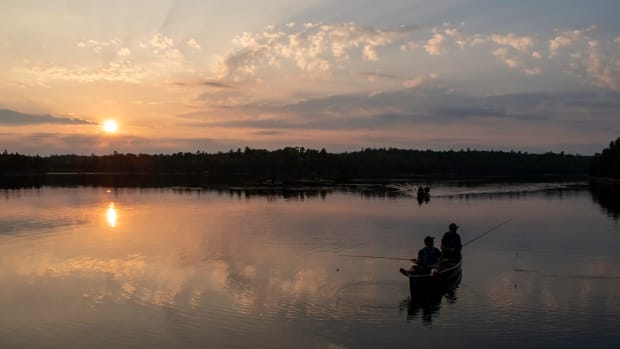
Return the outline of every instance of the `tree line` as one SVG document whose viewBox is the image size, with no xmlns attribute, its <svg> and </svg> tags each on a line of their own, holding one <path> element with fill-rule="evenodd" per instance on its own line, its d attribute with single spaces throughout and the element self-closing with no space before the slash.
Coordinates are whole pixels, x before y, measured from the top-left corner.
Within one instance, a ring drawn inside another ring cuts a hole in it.
<svg viewBox="0 0 620 349">
<path fill-rule="evenodd" d="M 344 179 L 351 178 L 391 178 L 423 175 L 452 176 L 504 176 L 559 175 L 587 175 L 593 157 L 550 152 L 538 154 L 516 151 L 502 151 L 454 150 L 447 151 L 415 150 L 392 148 L 368 148 L 358 151 L 339 153 L 329 153 L 324 149 L 318 150 L 301 147 L 288 147 L 276 150 L 255 149 L 247 148 L 234 151 L 209 153 L 203 151 L 166 154 L 150 154 L 114 153 L 107 155 L 55 155 L 45 156 L 10 153 L 5 150 L 0 156 L 0 174 L 7 175 L 57 173 L 196 173 L 217 177 L 239 176 L 260 179 L 272 178 L 281 180 L 307 178 Z M 614 147 L 620 145 L 617 140 Z"/>
<path fill-rule="evenodd" d="M 602 153 L 596 153 L 591 162 L 590 174 L 595 177 L 604 177 L 620 179 L 620 137 L 613 141 L 611 141 L 608 147 L 603 150 Z"/>
</svg>

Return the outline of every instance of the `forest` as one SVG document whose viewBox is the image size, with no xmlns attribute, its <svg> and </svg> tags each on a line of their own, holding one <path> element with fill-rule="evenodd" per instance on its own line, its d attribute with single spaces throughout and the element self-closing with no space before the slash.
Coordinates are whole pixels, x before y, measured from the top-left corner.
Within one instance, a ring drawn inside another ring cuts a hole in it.
<svg viewBox="0 0 620 349">
<path fill-rule="evenodd" d="M 4 151 L 0 156 L 0 176 L 14 176 L 22 174 L 77 173 L 167 174 L 174 173 L 192 173 L 215 178 L 244 177 L 263 180 L 267 179 L 284 180 L 316 178 L 338 180 L 357 178 L 396 178 L 416 176 L 456 176 L 460 177 L 485 176 L 588 175 L 592 157 L 551 152 L 536 154 L 517 151 L 499 151 L 457 150 L 441 151 L 388 148 L 368 148 L 358 151 L 338 153 L 329 153 L 324 149 L 318 150 L 301 147 L 288 147 L 276 150 L 255 149 L 247 148 L 225 152 L 209 153 L 203 151 L 166 154 L 150 154 L 114 153 L 107 155 L 52 155 L 48 156 L 26 155 Z M 604 151 L 602 157 L 606 157 L 609 152 Z M 598 165 L 601 171 L 608 168 Z M 617 140 L 614 149 L 620 144 Z"/>
<path fill-rule="evenodd" d="M 620 137 L 613 141 L 611 141 L 608 147 L 603 150 L 602 153 L 597 153 L 592 159 L 590 169 L 590 174 L 594 177 L 602 177 L 620 179 Z"/>
</svg>

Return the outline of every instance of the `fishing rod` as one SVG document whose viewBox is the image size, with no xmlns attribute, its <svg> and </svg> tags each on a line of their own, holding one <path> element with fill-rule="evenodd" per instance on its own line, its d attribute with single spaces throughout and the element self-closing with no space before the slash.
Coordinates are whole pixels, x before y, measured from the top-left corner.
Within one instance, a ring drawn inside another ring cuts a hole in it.
<svg viewBox="0 0 620 349">
<path fill-rule="evenodd" d="M 378 259 L 397 260 L 401 260 L 410 261 L 411 259 L 412 258 L 407 258 L 387 257 L 383 256 L 363 255 L 354 255 L 342 254 L 337 255 L 339 256 L 357 258 L 369 258 Z"/>
<path fill-rule="evenodd" d="M 337 256 L 356 258 L 366 258 L 379 259 L 394 260 L 398 260 L 411 261 L 411 258 L 407 258 L 389 257 L 385 256 L 363 255 L 355 255 L 341 254 Z M 461 246 L 463 247 L 483 237 L 493 231 L 499 228 L 512 220 L 513 219 L 509 219 L 504 221 L 479 235 L 468 241 Z"/>
<path fill-rule="evenodd" d="M 475 237 L 462 245 L 462 247 L 464 247 L 469 244 L 483 237 L 493 231 L 497 229 L 507 223 L 511 221 L 513 219 L 509 219 L 495 226 L 481 234 Z"/>
</svg>

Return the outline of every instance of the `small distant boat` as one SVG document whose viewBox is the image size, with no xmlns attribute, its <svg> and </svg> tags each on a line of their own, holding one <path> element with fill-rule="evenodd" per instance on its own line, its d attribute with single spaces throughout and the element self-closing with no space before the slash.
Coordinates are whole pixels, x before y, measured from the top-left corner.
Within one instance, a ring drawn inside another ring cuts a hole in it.
<svg viewBox="0 0 620 349">
<path fill-rule="evenodd" d="M 456 287 L 460 283 L 462 276 L 462 260 L 455 265 L 445 269 L 441 270 L 435 275 L 429 274 L 410 274 L 409 277 L 410 293 L 412 297 L 422 295 L 440 293 Z"/>
<path fill-rule="evenodd" d="M 428 187 L 423 188 L 420 186 L 417 191 L 417 199 L 420 204 L 424 202 L 428 202 L 430 199 L 430 188 Z"/>
</svg>

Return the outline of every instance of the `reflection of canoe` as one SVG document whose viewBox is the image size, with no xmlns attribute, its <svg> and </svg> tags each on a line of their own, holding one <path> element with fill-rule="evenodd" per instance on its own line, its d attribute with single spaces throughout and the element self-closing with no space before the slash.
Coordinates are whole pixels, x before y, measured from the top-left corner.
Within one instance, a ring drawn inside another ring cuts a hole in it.
<svg viewBox="0 0 620 349">
<path fill-rule="evenodd" d="M 444 292 L 451 288 L 455 288 L 461 280 L 462 274 L 462 259 L 458 264 L 440 271 L 435 275 L 425 274 L 418 275 L 414 274 L 409 276 L 410 292 L 412 296 L 415 295 Z"/>
</svg>

